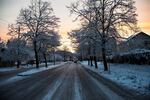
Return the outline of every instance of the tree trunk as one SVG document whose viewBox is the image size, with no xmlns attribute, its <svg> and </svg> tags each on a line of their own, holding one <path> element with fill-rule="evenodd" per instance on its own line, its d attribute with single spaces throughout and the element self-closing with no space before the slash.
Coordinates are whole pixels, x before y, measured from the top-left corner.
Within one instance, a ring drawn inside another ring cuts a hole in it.
<svg viewBox="0 0 150 100">
<path fill-rule="evenodd" d="M 38 54 L 36 41 L 34 41 L 34 50 L 36 63 L 36 68 L 39 68 L 39 59 Z"/>
<path fill-rule="evenodd" d="M 79 60 L 83 61 L 83 51 L 81 51 L 81 59 Z"/>
<path fill-rule="evenodd" d="M 97 63 L 96 50 L 96 45 L 94 45 L 93 54 L 94 52 L 94 57 L 93 58 L 96 70 L 98 67 Z"/>
<path fill-rule="evenodd" d="M 56 63 L 55 52 L 56 51 L 53 52 L 54 58 L 54 66 Z"/>
<path fill-rule="evenodd" d="M 64 62 L 66 62 L 66 55 L 64 51 Z"/>
<path fill-rule="evenodd" d="M 90 58 L 91 66 L 93 66 L 93 60 L 92 62 L 93 58 L 91 55 Z"/>
<path fill-rule="evenodd" d="M 20 62 L 21 61 L 17 60 L 17 68 L 20 68 Z"/>
<path fill-rule="evenodd" d="M 88 50 L 88 65 L 92 64 L 91 63 L 91 58 L 90 53 L 91 49 L 89 45 Z"/>
<path fill-rule="evenodd" d="M 88 65 L 90 65 L 90 58 L 88 58 Z"/>
<path fill-rule="evenodd" d="M 108 71 L 107 61 L 106 56 L 106 51 L 105 48 L 106 50 L 105 46 L 106 40 L 105 27 L 105 7 L 106 9 L 105 4 L 105 0 L 102 0 L 102 34 L 103 32 L 102 39 L 102 54 L 104 67 L 104 71 Z"/>
<path fill-rule="evenodd" d="M 47 58 L 45 53 L 43 54 L 45 62 L 45 66 L 48 67 L 47 62 Z"/>
<path fill-rule="evenodd" d="M 106 56 L 106 51 L 104 46 L 102 48 L 102 55 L 103 59 L 104 71 L 108 71 L 108 68 Z M 102 44 L 104 45 L 106 44 Z"/>
<path fill-rule="evenodd" d="M 82 54 L 80 57 L 80 61 L 82 62 L 83 61 Z"/>
<path fill-rule="evenodd" d="M 98 68 L 96 56 L 94 56 L 94 61 L 96 70 Z"/>
</svg>

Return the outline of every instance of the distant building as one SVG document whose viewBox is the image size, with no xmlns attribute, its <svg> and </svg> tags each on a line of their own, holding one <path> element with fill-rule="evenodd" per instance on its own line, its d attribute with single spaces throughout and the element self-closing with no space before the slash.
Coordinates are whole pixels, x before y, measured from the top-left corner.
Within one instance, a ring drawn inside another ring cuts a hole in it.
<svg viewBox="0 0 150 100">
<path fill-rule="evenodd" d="M 116 38 L 114 37 L 110 37 L 108 41 L 107 40 L 106 45 L 107 55 L 111 55 L 116 54 L 117 50 L 117 45 Z"/>
<path fill-rule="evenodd" d="M 121 52 L 125 52 L 132 51 L 138 49 L 143 49 L 150 50 L 150 36 L 147 34 L 143 32 L 141 32 L 139 33 L 134 35 L 128 38 L 127 41 L 121 42 L 118 46 L 118 51 Z"/>
</svg>

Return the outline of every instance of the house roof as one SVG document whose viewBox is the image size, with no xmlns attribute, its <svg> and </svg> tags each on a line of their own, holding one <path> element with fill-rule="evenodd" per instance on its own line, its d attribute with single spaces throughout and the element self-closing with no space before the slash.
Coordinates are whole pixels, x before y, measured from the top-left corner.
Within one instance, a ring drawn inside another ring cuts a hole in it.
<svg viewBox="0 0 150 100">
<path fill-rule="evenodd" d="M 120 44 L 121 44 L 125 43 L 134 38 L 141 35 L 145 36 L 150 38 L 150 35 L 147 34 L 143 32 L 137 32 L 139 33 L 134 33 L 136 34 L 132 35 L 125 40 L 119 43 Z"/>
<path fill-rule="evenodd" d="M 133 35 L 130 36 L 127 40 L 127 41 L 132 39 L 140 35 L 142 35 L 146 36 L 150 38 L 150 35 L 147 34 L 143 32 L 138 32 L 140 33 L 137 33 Z"/>
</svg>

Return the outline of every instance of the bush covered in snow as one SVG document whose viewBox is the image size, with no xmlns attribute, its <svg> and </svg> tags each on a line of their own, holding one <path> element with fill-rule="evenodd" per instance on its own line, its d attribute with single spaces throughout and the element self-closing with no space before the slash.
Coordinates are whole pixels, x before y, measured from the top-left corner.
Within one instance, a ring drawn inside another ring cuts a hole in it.
<svg viewBox="0 0 150 100">
<path fill-rule="evenodd" d="M 123 53 L 111 56 L 112 57 L 108 57 L 108 61 L 112 63 L 123 63 L 138 64 L 149 64 L 150 66 L 150 59 L 149 61 L 150 57 L 150 50 L 145 50 L 147 51 L 143 50 L 134 50 L 134 51 Z"/>
</svg>

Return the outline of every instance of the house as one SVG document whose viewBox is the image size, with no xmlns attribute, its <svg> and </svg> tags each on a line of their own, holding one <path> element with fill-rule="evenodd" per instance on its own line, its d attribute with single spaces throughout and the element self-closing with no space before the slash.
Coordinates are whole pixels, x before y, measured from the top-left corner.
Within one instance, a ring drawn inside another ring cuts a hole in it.
<svg viewBox="0 0 150 100">
<path fill-rule="evenodd" d="M 118 51 L 115 55 L 111 55 L 108 59 L 109 62 L 114 63 L 123 63 L 138 64 L 150 64 L 150 37 L 149 35 L 143 32 L 139 32 L 141 33 L 138 33 L 134 35 L 133 35 L 127 39 L 125 40 L 127 41 L 120 42 L 117 46 L 117 51 Z"/>
<path fill-rule="evenodd" d="M 112 55 L 116 54 L 117 50 L 117 42 L 115 37 L 110 37 L 106 43 L 106 49 L 107 55 Z"/>
<path fill-rule="evenodd" d="M 137 49 L 141 49 L 150 50 L 150 36 L 147 34 L 143 32 L 139 32 L 141 33 L 138 33 L 128 38 L 126 41 L 122 42 L 118 45 L 118 51 L 121 53 L 132 51 Z"/>
</svg>

